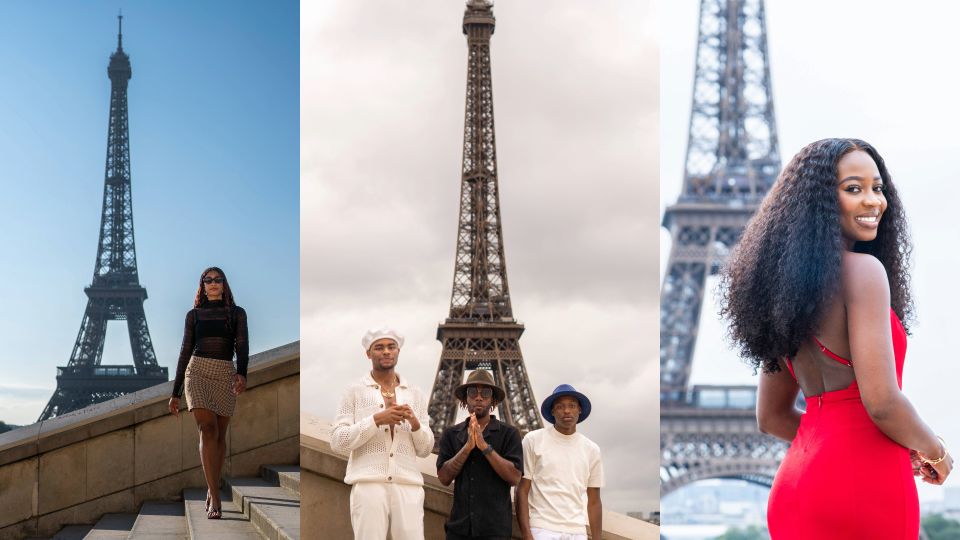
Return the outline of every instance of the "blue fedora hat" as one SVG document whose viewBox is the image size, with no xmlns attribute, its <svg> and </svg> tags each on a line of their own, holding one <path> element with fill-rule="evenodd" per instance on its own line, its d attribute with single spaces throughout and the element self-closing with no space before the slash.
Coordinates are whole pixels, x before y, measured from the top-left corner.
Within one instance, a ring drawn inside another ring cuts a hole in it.
<svg viewBox="0 0 960 540">
<path fill-rule="evenodd" d="M 575 390 L 571 385 L 565 384 L 561 384 L 554 389 L 553 393 L 544 400 L 541 406 L 541 413 L 544 418 L 552 424 L 555 424 L 555 418 L 552 412 L 553 405 L 556 399 L 563 396 L 571 396 L 576 398 L 580 405 L 581 411 L 578 419 L 578 423 L 584 421 L 589 415 L 591 411 L 591 404 L 589 399 L 583 394 Z"/>
</svg>

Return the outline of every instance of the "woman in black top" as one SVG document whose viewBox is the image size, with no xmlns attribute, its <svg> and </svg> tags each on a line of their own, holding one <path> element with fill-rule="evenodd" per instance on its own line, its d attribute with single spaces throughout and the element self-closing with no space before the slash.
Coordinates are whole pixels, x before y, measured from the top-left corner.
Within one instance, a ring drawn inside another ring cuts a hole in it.
<svg viewBox="0 0 960 540">
<path fill-rule="evenodd" d="M 220 474 L 225 457 L 227 428 L 235 407 L 236 397 L 245 390 L 248 355 L 247 321 L 245 311 L 234 303 L 233 296 L 225 275 L 221 269 L 212 266 L 202 273 L 193 308 L 187 313 L 184 334 L 172 396 L 169 401 L 169 411 L 178 416 L 181 391 L 185 389 L 188 408 L 193 414 L 200 433 L 200 455 L 208 490 L 206 507 L 208 519 L 219 519 L 222 515 L 219 488 Z M 236 370 L 232 361 L 235 352 L 237 359 Z"/>
</svg>

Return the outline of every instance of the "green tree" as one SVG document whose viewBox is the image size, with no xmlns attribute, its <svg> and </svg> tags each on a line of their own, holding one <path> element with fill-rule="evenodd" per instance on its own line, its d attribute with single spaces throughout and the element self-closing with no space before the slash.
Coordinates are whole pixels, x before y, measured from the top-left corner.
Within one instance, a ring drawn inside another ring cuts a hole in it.
<svg viewBox="0 0 960 540">
<path fill-rule="evenodd" d="M 769 540 L 770 538 L 769 534 L 766 528 L 755 525 L 752 525 L 745 528 L 731 528 L 722 535 L 715 537 L 715 540 Z"/>
<path fill-rule="evenodd" d="M 9 425 L 2 421 L 0 421 L 0 433 L 3 433 L 11 430 L 15 427 Z"/>
<path fill-rule="evenodd" d="M 939 514 L 932 514 L 922 518 L 921 525 L 930 540 L 951 540 L 960 539 L 960 522 L 946 518 Z"/>
</svg>

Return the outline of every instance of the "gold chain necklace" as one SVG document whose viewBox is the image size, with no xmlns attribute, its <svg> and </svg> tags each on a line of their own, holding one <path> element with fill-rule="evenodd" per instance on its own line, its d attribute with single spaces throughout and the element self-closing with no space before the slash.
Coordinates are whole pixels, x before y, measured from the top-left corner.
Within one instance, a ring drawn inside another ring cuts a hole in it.
<svg viewBox="0 0 960 540">
<path fill-rule="evenodd" d="M 394 387 L 389 390 L 391 391 L 385 391 L 385 386 L 382 384 L 380 384 L 380 392 L 383 397 L 388 398 L 395 398 L 395 391 L 394 391 L 399 384 L 398 378 L 396 378 L 395 383 L 396 383 Z"/>
</svg>

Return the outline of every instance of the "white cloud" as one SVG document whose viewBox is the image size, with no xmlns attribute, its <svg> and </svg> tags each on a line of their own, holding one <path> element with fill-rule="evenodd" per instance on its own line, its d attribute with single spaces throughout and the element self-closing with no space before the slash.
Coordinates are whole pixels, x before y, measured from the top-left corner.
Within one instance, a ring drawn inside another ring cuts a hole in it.
<svg viewBox="0 0 960 540">
<path fill-rule="evenodd" d="M 581 430 L 601 445 L 607 470 L 606 508 L 648 512 L 659 507 L 657 464 L 659 443 L 657 294 L 658 150 L 657 54 L 649 3 L 624 1 L 593 5 L 566 0 L 497 4 L 492 53 L 497 144 L 505 252 L 515 316 L 527 326 L 520 342 L 536 396 L 541 400 L 560 382 L 571 383 L 592 397 L 594 411 Z M 301 258 L 302 407 L 305 412 L 330 418 L 344 386 L 370 368 L 358 342 L 365 328 L 388 321 L 408 334 L 398 370 L 426 390 L 432 384 L 441 351 L 435 330 L 449 310 L 458 208 L 467 42 L 460 31 L 463 3 L 434 0 L 401 4 L 350 1 L 302 8 Z"/>
</svg>

